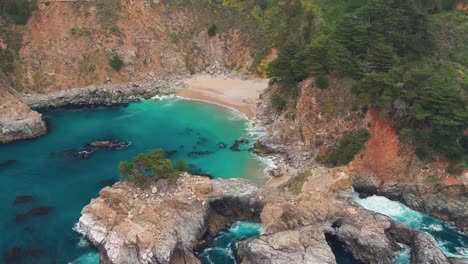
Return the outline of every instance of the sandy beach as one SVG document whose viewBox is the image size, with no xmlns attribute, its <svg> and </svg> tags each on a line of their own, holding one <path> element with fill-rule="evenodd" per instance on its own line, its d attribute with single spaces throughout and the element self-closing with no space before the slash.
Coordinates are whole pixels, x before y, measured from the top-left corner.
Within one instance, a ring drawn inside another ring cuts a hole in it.
<svg viewBox="0 0 468 264">
<path fill-rule="evenodd" d="M 188 88 L 181 88 L 176 91 L 176 95 L 192 99 L 202 100 L 234 108 L 245 114 L 249 118 L 254 118 L 256 111 L 256 105 L 263 90 L 267 88 L 268 84 L 268 79 L 250 79 L 246 80 L 238 79 L 233 79 L 221 76 L 201 75 L 197 75 L 187 79 L 183 80 L 188 84 Z"/>
</svg>

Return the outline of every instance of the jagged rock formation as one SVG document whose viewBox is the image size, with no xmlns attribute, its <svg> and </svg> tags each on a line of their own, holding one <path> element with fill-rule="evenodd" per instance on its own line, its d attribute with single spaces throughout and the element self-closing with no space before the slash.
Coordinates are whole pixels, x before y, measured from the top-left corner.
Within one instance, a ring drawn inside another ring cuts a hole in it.
<svg viewBox="0 0 468 264">
<path fill-rule="evenodd" d="M 34 138 L 46 133 L 46 125 L 38 112 L 32 110 L 26 105 L 12 95 L 7 95 L 0 98 L 0 144 L 11 142 L 17 140 Z"/>
<path fill-rule="evenodd" d="M 266 190 L 242 180 L 236 179 L 211 181 L 204 177 L 184 177 L 178 181 L 177 186 L 168 186 L 164 184 L 155 185 L 146 192 L 136 188 L 127 183 L 119 183 L 110 188 L 104 188 L 100 193 L 100 197 L 84 208 L 79 222 L 79 226 L 91 243 L 98 248 L 105 263 L 168 263 L 177 256 L 187 259 L 193 258 L 191 251 L 208 229 L 216 234 L 220 228 L 231 224 L 238 219 L 257 219 L 263 205 L 261 193 Z"/>
<path fill-rule="evenodd" d="M 392 221 L 386 217 L 372 213 L 352 203 L 351 178 L 340 169 L 316 168 L 312 174 L 306 179 L 298 195 L 278 189 L 258 186 L 241 179 L 221 179 L 211 180 L 207 178 L 187 175 L 179 179 L 176 185 L 169 185 L 160 181 L 146 191 L 141 190 L 128 183 L 118 183 L 101 191 L 100 196 L 83 209 L 79 224 L 79 228 L 99 251 L 103 263 L 198 263 L 193 251 L 205 233 L 215 234 L 222 228 L 231 225 L 234 221 L 243 220 L 261 222 L 264 226 L 264 234 L 238 243 L 238 254 L 243 263 L 336 263 L 333 253 L 325 238 L 325 233 L 335 236 L 344 243 L 355 258 L 372 263 L 392 263 L 396 252 L 399 248 L 398 244 L 406 234 L 406 229 L 392 229 Z M 413 239 L 408 239 L 407 243 L 421 249 L 418 254 L 422 256 L 433 256 L 445 258 L 429 239 L 415 234 Z M 388 235 L 391 230 L 398 235 Z M 432 246 L 422 250 L 427 244 Z M 433 263 L 449 263 L 437 261 Z"/>
</svg>

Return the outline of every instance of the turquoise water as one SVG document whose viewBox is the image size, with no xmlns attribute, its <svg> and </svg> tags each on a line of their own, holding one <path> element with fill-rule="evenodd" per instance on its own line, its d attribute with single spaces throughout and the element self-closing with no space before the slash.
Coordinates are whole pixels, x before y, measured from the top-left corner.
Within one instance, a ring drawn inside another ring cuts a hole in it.
<svg viewBox="0 0 468 264">
<path fill-rule="evenodd" d="M 214 238 L 208 239 L 210 244 L 212 244 L 212 247 L 206 249 L 201 252 L 198 256 L 203 264 L 236 264 L 236 251 L 237 253 L 236 242 L 244 239 L 260 235 L 262 229 L 262 225 L 257 223 L 245 222 L 235 222 L 230 228 L 220 231 L 218 235 Z"/>
<path fill-rule="evenodd" d="M 241 177 L 259 180 L 258 174 L 263 168 L 262 162 L 246 150 L 249 146 L 241 144 L 241 151 L 237 152 L 228 149 L 234 140 L 242 136 L 248 138 L 250 133 L 245 119 L 229 109 L 205 103 L 179 99 L 167 99 L 159 101 L 150 100 L 131 104 L 126 107 L 100 108 L 81 110 L 48 111 L 43 113 L 50 125 L 50 133 L 37 139 L 0 146 L 0 164 L 7 160 L 16 160 L 16 163 L 0 167 L 0 210 L 2 214 L 0 221 L 0 250 L 3 259 L 4 252 L 14 247 L 19 247 L 15 252 L 22 256 L 13 263 L 91 263 L 97 258 L 78 234 L 72 230 L 80 215 L 81 209 L 93 198 L 98 196 L 99 190 L 117 180 L 117 163 L 122 160 L 127 160 L 140 153 L 159 148 L 169 151 L 177 151 L 171 159 L 185 158 L 189 163 L 196 165 L 201 172 L 224 178 Z M 88 159 L 75 160 L 60 154 L 63 150 L 72 149 L 76 152 L 88 143 L 100 139 L 112 139 L 133 142 L 129 148 L 118 150 L 98 150 Z M 20 222 L 14 221 L 16 215 L 46 205 L 50 210 L 39 216 L 32 216 Z M 33 195 L 33 201 L 13 206 L 15 198 L 20 195 Z M 208 155 L 188 155 L 194 151 L 210 151 Z M 229 146 L 223 149 L 218 146 L 222 142 Z"/>
<path fill-rule="evenodd" d="M 388 216 L 406 224 L 416 230 L 429 233 L 435 238 L 439 246 L 446 256 L 450 257 L 463 258 L 468 259 L 468 235 L 458 230 L 456 227 L 438 219 L 413 210 L 400 203 L 393 201 L 381 196 L 373 196 L 363 199 L 356 196 L 355 201 L 365 208 Z M 408 251 L 403 250 L 401 254 L 401 260 L 397 264 L 409 263 L 407 261 Z"/>
</svg>

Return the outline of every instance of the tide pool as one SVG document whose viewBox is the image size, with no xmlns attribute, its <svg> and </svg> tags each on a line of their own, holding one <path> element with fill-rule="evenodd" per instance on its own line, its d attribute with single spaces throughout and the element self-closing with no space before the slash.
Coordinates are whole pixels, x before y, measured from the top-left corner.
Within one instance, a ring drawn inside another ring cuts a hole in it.
<svg viewBox="0 0 468 264">
<path fill-rule="evenodd" d="M 264 163 L 247 150 L 261 131 L 250 129 L 245 118 L 238 113 L 229 109 L 201 102 L 173 98 L 158 101 L 148 100 L 123 107 L 103 107 L 81 110 L 58 110 L 42 112 L 49 122 L 50 132 L 41 138 L 0 146 L 0 164 L 8 159 L 16 161 L 0 168 L 0 208 L 2 215 L 0 222 L 0 251 L 3 255 L 8 249 L 13 257 L 17 256 L 12 263 L 92 263 L 97 257 L 82 240 L 80 235 L 72 229 L 80 216 L 81 209 L 98 195 L 99 190 L 118 179 L 118 163 L 122 160 L 128 160 L 140 153 L 159 148 L 172 153 L 171 159 L 176 160 L 182 158 L 194 165 L 192 169 L 219 178 L 241 177 L 260 182 Z M 64 150 L 80 151 L 86 145 L 94 140 L 111 139 L 132 142 L 131 147 L 119 150 L 97 150 L 87 159 L 74 159 L 63 155 Z M 240 144 L 240 152 L 228 149 L 239 136 L 250 140 L 250 144 Z M 14 217 L 39 207 L 43 209 L 34 211 L 32 216 L 16 221 Z M 15 198 L 21 195 L 30 195 L 26 203 L 14 205 Z M 227 148 L 222 148 L 219 144 L 225 144 Z"/>
<path fill-rule="evenodd" d="M 362 199 L 355 195 L 355 201 L 366 209 L 388 216 L 407 225 L 416 230 L 429 233 L 435 238 L 444 254 L 449 257 L 462 258 L 468 259 L 468 235 L 458 230 L 456 227 L 438 219 L 413 210 L 400 203 L 393 201 L 381 196 L 372 196 Z M 409 249 L 405 249 L 400 254 L 397 264 L 407 263 Z"/>
</svg>

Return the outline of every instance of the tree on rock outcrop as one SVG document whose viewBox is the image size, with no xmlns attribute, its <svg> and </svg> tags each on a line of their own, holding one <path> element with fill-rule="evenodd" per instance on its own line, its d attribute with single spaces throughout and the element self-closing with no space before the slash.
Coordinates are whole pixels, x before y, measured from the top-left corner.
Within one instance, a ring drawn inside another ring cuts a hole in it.
<svg viewBox="0 0 468 264">
<path fill-rule="evenodd" d="M 119 176 L 122 181 L 131 181 L 141 188 L 145 188 L 153 181 L 160 179 L 166 179 L 170 182 L 175 182 L 180 175 L 182 171 L 186 169 L 185 162 L 183 161 L 178 161 L 175 167 L 171 160 L 166 158 L 165 153 L 162 149 L 158 149 L 149 152 L 140 154 L 133 158 L 131 162 L 122 161 L 119 165 Z"/>
</svg>

